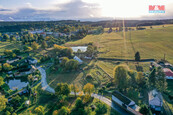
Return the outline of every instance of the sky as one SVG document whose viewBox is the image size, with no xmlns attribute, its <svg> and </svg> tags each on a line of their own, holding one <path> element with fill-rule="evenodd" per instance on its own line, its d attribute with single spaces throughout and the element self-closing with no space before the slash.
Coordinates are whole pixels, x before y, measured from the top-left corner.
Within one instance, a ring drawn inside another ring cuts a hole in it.
<svg viewBox="0 0 173 115">
<path fill-rule="evenodd" d="M 173 19 L 173 0 L 0 0 L 0 21 L 19 21 L 50 20 L 70 20 L 68 19 L 77 20 L 86 20 L 90 21 L 94 20 L 115 19 Z M 165 13 L 149 13 L 149 5 L 165 5 Z"/>
</svg>

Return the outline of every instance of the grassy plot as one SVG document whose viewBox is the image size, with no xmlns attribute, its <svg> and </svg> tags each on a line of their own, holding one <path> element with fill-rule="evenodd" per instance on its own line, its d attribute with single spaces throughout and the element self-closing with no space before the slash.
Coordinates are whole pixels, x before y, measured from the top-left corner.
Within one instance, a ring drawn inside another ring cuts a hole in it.
<svg viewBox="0 0 173 115">
<path fill-rule="evenodd" d="M 67 44 L 64 45 L 69 46 L 86 45 L 87 43 L 92 42 L 96 45 L 98 46 L 99 53 L 98 57 L 111 58 L 130 59 L 134 59 L 134 55 L 136 51 L 139 51 L 142 59 L 151 58 L 158 59 L 158 60 L 163 58 L 164 54 L 166 54 L 166 60 L 171 61 L 169 62 L 173 63 L 173 44 L 172 46 L 173 40 L 173 27 L 169 26 L 170 27 L 152 28 L 154 29 L 140 30 L 136 31 L 126 32 L 126 42 L 125 44 L 122 36 L 122 32 L 113 33 L 115 32 L 110 33 L 106 33 L 98 35 L 88 35 L 84 38 L 80 40 L 75 41 L 66 43 Z M 126 45 L 126 49 L 125 47 Z"/>
<path fill-rule="evenodd" d="M 69 72 L 63 72 L 60 70 L 55 71 L 51 71 L 51 69 L 48 69 L 46 73 L 47 73 L 47 80 L 50 86 L 54 88 L 55 88 L 57 83 L 64 82 L 69 83 L 67 84 L 72 84 L 74 83 L 79 86 L 79 87 L 81 90 L 86 83 L 91 83 L 95 85 L 95 87 L 99 87 L 99 86 L 108 82 L 109 82 L 110 79 L 106 73 L 96 65 L 94 60 L 92 60 L 88 65 L 84 66 L 81 70 Z M 87 77 L 87 76 L 91 76 L 92 77 Z"/>
</svg>

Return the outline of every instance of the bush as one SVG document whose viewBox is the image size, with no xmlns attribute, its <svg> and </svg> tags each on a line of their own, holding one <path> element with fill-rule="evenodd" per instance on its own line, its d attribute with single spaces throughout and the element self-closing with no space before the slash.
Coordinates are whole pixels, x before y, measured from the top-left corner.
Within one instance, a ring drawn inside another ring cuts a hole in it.
<svg viewBox="0 0 173 115">
<path fill-rule="evenodd" d="M 87 74 L 86 79 L 92 79 L 94 78 L 90 75 L 92 74 Z"/>
<path fill-rule="evenodd" d="M 98 102 L 96 105 L 96 111 L 95 109 L 96 115 L 104 114 L 107 113 L 107 107 L 104 103 Z"/>
</svg>

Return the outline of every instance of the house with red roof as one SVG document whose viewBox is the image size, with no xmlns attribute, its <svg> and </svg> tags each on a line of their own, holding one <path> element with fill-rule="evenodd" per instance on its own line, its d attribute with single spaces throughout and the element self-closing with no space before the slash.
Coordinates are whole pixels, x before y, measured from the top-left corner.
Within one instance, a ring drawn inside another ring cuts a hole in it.
<svg viewBox="0 0 173 115">
<path fill-rule="evenodd" d="M 168 68 L 163 68 L 163 70 L 166 76 L 166 79 L 173 79 L 173 74 L 172 70 L 171 70 Z"/>
</svg>

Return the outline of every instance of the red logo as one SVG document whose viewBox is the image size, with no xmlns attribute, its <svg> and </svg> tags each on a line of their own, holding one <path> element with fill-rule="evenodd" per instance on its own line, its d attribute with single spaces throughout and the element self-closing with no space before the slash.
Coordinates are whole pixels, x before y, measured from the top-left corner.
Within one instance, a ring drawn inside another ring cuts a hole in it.
<svg viewBox="0 0 173 115">
<path fill-rule="evenodd" d="M 152 13 L 165 13 L 165 5 L 149 5 L 149 12 Z"/>
</svg>

